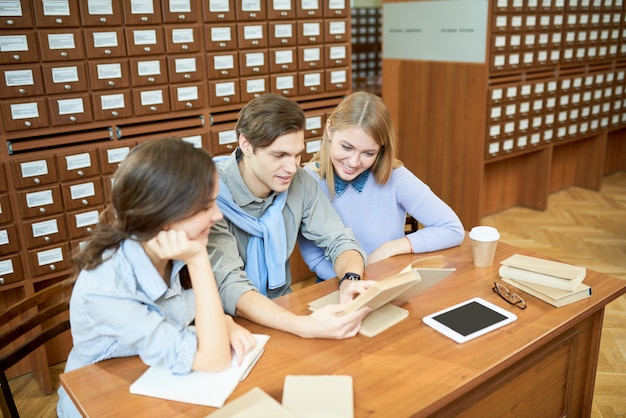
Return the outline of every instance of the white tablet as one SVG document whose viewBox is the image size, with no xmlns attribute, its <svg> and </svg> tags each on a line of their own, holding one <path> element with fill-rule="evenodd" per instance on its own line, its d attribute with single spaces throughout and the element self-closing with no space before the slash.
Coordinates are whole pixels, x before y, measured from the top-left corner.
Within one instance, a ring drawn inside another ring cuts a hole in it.
<svg viewBox="0 0 626 418">
<path fill-rule="evenodd" d="M 510 323 L 517 319 L 516 315 L 481 298 L 474 298 L 424 317 L 423 322 L 438 331 L 459 343 L 464 343 Z"/>
</svg>

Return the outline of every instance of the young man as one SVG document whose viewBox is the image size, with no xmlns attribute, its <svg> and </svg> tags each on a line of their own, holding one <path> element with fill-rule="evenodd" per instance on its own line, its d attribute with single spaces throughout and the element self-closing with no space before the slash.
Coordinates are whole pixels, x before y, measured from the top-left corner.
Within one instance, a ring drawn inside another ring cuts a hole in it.
<svg viewBox="0 0 626 418">
<path fill-rule="evenodd" d="M 300 167 L 301 155 L 305 148 L 304 141 L 305 116 L 301 108 L 294 102 L 280 95 L 268 94 L 251 100 L 241 111 L 235 128 L 240 145 L 229 157 L 216 158 L 220 182 L 218 202 L 225 218 L 213 226 L 209 238 L 208 250 L 224 307 L 227 313 L 243 317 L 259 324 L 308 338 L 344 338 L 353 336 L 358 332 L 362 319 L 370 312 L 368 307 L 347 315 L 337 316 L 344 308 L 340 305 L 331 305 L 307 315 L 296 315 L 277 305 L 269 299 L 289 293 L 291 282 L 289 260 L 299 232 L 325 250 L 325 254 L 333 264 L 340 281 L 340 299 L 344 304 L 366 289 L 372 282 L 359 280 L 364 270 L 365 256 L 349 228 L 345 227 L 329 201 L 313 179 Z"/>
</svg>

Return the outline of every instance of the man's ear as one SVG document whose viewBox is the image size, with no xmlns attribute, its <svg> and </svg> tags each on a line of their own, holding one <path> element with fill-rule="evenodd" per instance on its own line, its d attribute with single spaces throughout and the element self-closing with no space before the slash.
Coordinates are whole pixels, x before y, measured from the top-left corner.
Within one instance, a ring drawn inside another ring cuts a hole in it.
<svg viewBox="0 0 626 418">
<path fill-rule="evenodd" d="M 246 157 L 250 157 L 253 153 L 253 149 L 252 145 L 246 137 L 242 134 L 240 134 L 239 137 L 239 146 L 243 153 Z"/>
</svg>

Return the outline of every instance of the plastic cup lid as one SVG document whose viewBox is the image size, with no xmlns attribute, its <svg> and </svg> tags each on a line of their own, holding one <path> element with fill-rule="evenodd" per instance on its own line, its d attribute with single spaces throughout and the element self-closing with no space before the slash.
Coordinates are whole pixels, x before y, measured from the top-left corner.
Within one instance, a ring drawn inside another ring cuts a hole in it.
<svg viewBox="0 0 626 418">
<path fill-rule="evenodd" d="M 500 239 L 500 235 L 497 229 L 493 227 L 487 226 L 476 226 L 471 229 L 469 236 L 472 240 L 489 242 L 496 241 Z"/>
</svg>

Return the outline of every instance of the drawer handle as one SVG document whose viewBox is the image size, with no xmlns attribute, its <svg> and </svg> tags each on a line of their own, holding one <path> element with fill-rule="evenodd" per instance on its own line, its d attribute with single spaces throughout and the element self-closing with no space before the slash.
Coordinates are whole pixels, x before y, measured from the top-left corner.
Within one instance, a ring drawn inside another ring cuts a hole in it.
<svg viewBox="0 0 626 418">
<path fill-rule="evenodd" d="M 157 107 L 155 106 L 151 106 L 150 109 L 152 111 L 156 111 L 157 109 Z"/>
<path fill-rule="evenodd" d="M 153 77 L 148 77 L 147 81 L 151 83 L 155 82 L 155 78 Z"/>
<path fill-rule="evenodd" d="M 193 106 L 194 105 L 190 102 L 188 102 L 184 105 L 188 108 L 192 108 Z"/>
<path fill-rule="evenodd" d="M 189 48 L 189 46 L 185 44 L 186 45 L 182 45 L 181 48 L 183 50 L 188 50 Z"/>
<path fill-rule="evenodd" d="M 54 271 L 55 269 L 56 271 L 56 266 L 53 264 L 51 264 L 50 267 L 50 269 Z"/>
<path fill-rule="evenodd" d="M 5 284 L 5 279 L 4 278 L 0 278 L 0 284 Z"/>
<path fill-rule="evenodd" d="M 217 15 L 217 18 L 220 19 L 224 19 L 225 17 L 225 15 L 221 13 Z"/>
<path fill-rule="evenodd" d="M 191 75 L 189 74 L 185 74 L 183 77 L 186 79 L 190 79 L 191 77 Z"/>
<path fill-rule="evenodd" d="M 65 86 L 64 84 L 64 89 L 67 90 L 71 90 L 72 88 L 72 86 L 67 84 Z"/>
<path fill-rule="evenodd" d="M 82 170 L 78 170 L 77 173 L 78 176 L 84 176 L 84 171 Z"/>
<path fill-rule="evenodd" d="M 26 127 L 30 127 L 32 125 L 30 121 L 25 121 L 24 124 Z"/>
<path fill-rule="evenodd" d="M 220 48 L 224 48 L 226 47 L 226 43 L 222 42 L 220 42 L 219 45 Z"/>
<path fill-rule="evenodd" d="M 76 122 L 77 118 L 74 116 L 70 116 L 69 120 L 72 122 Z"/>
<path fill-rule="evenodd" d="M 17 61 L 21 60 L 21 59 L 20 55 L 16 54 L 12 56 L 13 59 Z"/>
<path fill-rule="evenodd" d="M 83 205 L 87 205 L 89 204 L 88 200 L 84 199 L 82 199 L 81 202 Z"/>
<path fill-rule="evenodd" d="M 15 22 L 11 19 L 9 19 L 6 21 L 7 25 L 13 25 L 14 23 Z"/>
<path fill-rule="evenodd" d="M 34 178 L 33 181 L 35 184 L 40 184 L 41 182 L 42 181 L 38 178 Z"/>
<path fill-rule="evenodd" d="M 47 211 L 46 208 L 42 207 L 39 209 L 40 213 L 44 214 L 48 212 Z"/>
<path fill-rule="evenodd" d="M 107 21 L 106 17 L 100 17 L 99 20 L 101 23 L 106 23 Z"/>
<path fill-rule="evenodd" d="M 62 24 L 63 23 L 63 19 L 62 18 L 59 18 L 55 19 L 55 22 L 59 24 Z"/>
<path fill-rule="evenodd" d="M 68 56 L 68 53 L 65 51 L 64 51 L 60 53 L 61 57 L 65 57 L 64 58 Z"/>
<path fill-rule="evenodd" d="M 228 102 L 226 103 L 230 102 L 230 98 L 229 97 L 225 97 L 224 100 L 224 102 Z"/>
<path fill-rule="evenodd" d="M 144 47 L 144 52 L 150 52 L 151 50 L 151 48 L 149 47 Z"/>
<path fill-rule="evenodd" d="M 179 21 L 180 20 L 184 20 L 186 19 L 186 15 L 182 14 L 178 16 Z"/>
<path fill-rule="evenodd" d="M 93 228 L 91 227 L 89 227 L 86 229 L 88 233 L 89 233 L 93 232 Z"/>
<path fill-rule="evenodd" d="M 250 13 L 250 17 L 252 18 L 256 18 L 257 17 L 256 13 Z"/>
<path fill-rule="evenodd" d="M 111 114 L 112 116 L 117 117 L 119 115 L 117 111 L 112 111 Z"/>
<path fill-rule="evenodd" d="M 288 43 L 288 39 L 283 38 L 282 40 L 281 38 L 281 42 L 282 44 L 286 44 Z"/>
<path fill-rule="evenodd" d="M 115 82 L 114 81 L 110 81 L 109 80 L 108 85 L 112 87 L 115 86 Z"/>
<path fill-rule="evenodd" d="M 107 50 L 104 50 L 104 54 L 107 55 L 111 55 L 112 53 L 113 52 L 109 49 L 105 49 Z"/>
<path fill-rule="evenodd" d="M 45 236 L 44 239 L 44 241 L 49 242 L 51 241 L 51 238 L 49 236 Z"/>
<path fill-rule="evenodd" d="M 26 92 L 26 90 L 22 88 L 21 88 L 17 91 L 21 94 L 25 94 Z"/>
</svg>

